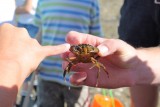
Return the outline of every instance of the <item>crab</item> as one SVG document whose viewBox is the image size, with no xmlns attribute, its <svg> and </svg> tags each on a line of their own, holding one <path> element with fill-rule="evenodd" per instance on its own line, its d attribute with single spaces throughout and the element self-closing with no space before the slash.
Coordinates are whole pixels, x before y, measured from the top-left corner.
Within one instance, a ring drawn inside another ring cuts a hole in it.
<svg viewBox="0 0 160 107">
<path fill-rule="evenodd" d="M 90 69 L 94 68 L 92 67 L 97 67 L 99 69 L 97 73 L 97 79 L 96 86 L 98 86 L 98 81 L 100 74 L 100 70 L 102 67 L 103 71 L 105 71 L 106 72 L 108 77 L 109 77 L 109 75 L 107 71 L 105 66 L 102 63 L 98 62 L 98 60 L 100 57 L 98 54 L 99 50 L 98 48 L 88 44 L 81 44 L 77 45 L 73 45 L 70 47 L 70 51 L 75 55 L 74 57 L 66 58 L 66 59 L 69 63 L 65 69 L 64 70 L 63 76 L 65 80 L 65 77 L 66 73 L 69 73 L 72 66 L 77 64 L 80 63 L 93 63 L 93 65 Z"/>
</svg>

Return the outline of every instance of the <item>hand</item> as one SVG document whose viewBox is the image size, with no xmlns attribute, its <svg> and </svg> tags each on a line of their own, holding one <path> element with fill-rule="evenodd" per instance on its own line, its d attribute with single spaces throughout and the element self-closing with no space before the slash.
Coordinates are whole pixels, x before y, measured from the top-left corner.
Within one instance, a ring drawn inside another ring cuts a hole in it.
<svg viewBox="0 0 160 107">
<path fill-rule="evenodd" d="M 136 54 L 136 50 L 133 47 L 122 41 L 117 39 L 108 39 L 97 37 L 92 35 L 79 33 L 78 32 L 70 31 L 67 36 L 66 41 L 71 44 L 90 44 L 98 47 L 100 51 L 99 54 L 102 57 L 97 61 L 100 61 L 106 68 L 109 74 L 109 79 L 106 73 L 101 68 L 100 76 L 98 82 L 98 87 L 112 88 L 116 88 L 121 87 L 134 85 L 136 81 L 137 77 L 137 75 L 136 73 L 138 68 L 137 64 L 141 63 Z M 84 85 L 96 87 L 97 76 L 97 72 L 99 70 L 95 67 L 91 69 L 88 69 L 93 65 L 84 63 L 82 64 L 78 64 L 72 67 L 72 70 L 77 73 L 75 73 L 71 76 L 70 81 L 72 84 L 79 85 Z M 67 52 L 61 56 L 65 59 L 66 58 L 72 55 L 70 52 Z M 68 63 L 69 62 L 64 62 L 63 64 L 63 68 L 65 68 Z"/>
<path fill-rule="evenodd" d="M 34 39 L 30 38 L 29 34 L 27 32 L 24 28 L 18 28 L 13 26 L 9 24 L 2 24 L 4 25 L 0 26 L 0 76 L 1 74 L 0 83 L 0 95 L 1 93 L 0 99 L 1 103 L 0 104 L 1 107 L 11 107 L 15 102 L 15 101 L 18 91 L 20 88 L 23 82 L 26 78 L 32 71 L 36 69 L 39 64 L 46 56 L 55 55 L 62 53 L 68 50 L 70 46 L 69 44 L 64 44 L 57 46 L 42 46 Z"/>
<path fill-rule="evenodd" d="M 5 65 L 11 65 L 18 66 L 19 70 L 20 72 L 21 70 L 22 78 L 24 79 L 34 70 L 35 70 L 41 61 L 47 56 L 60 54 L 68 50 L 70 46 L 69 44 L 64 44 L 56 46 L 42 46 L 34 39 L 30 38 L 29 34 L 28 33 L 24 28 L 18 28 L 13 26 L 9 24 L 5 24 L 0 27 L 0 58 L 1 62 L 6 62 Z M 13 64 L 8 64 L 11 63 Z"/>
</svg>

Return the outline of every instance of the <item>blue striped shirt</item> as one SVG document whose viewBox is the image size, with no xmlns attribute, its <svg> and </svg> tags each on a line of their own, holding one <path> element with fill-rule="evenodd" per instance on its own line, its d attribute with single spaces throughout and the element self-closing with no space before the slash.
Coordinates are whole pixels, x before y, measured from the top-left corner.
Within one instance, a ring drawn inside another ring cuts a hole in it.
<svg viewBox="0 0 160 107">
<path fill-rule="evenodd" d="M 55 45 L 65 43 L 65 37 L 68 32 L 72 30 L 84 33 L 87 33 L 95 35 L 102 36 L 101 27 L 99 19 L 99 14 L 100 16 L 99 9 L 99 5 L 97 0 L 39 0 L 35 17 L 34 24 L 40 28 L 42 29 L 42 45 Z M 39 76 L 43 79 L 53 81 L 55 81 L 62 84 L 69 85 L 70 85 L 69 82 L 64 82 L 63 75 L 62 62 L 60 57 L 58 56 L 50 56 L 52 57 L 48 57 L 44 60 L 42 62 L 39 67 L 40 71 L 39 72 Z M 69 81 L 69 75 L 67 75 L 65 80 Z"/>
</svg>

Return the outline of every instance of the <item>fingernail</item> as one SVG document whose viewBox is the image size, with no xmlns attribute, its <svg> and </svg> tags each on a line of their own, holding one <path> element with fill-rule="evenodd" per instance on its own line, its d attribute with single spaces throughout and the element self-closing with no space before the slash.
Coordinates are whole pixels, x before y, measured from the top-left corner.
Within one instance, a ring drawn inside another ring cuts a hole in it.
<svg viewBox="0 0 160 107">
<path fill-rule="evenodd" d="M 68 51 L 70 47 L 70 44 L 66 43 L 64 44 L 66 48 L 65 47 L 65 51 Z"/>
<path fill-rule="evenodd" d="M 86 72 L 80 72 L 78 73 L 79 72 L 76 73 L 74 78 L 76 78 L 76 82 L 79 83 L 83 81 L 87 78 L 87 76 Z"/>
<path fill-rule="evenodd" d="M 98 48 L 100 52 L 99 53 L 100 56 L 104 56 L 108 55 L 108 48 L 104 45 L 99 45 Z"/>
<path fill-rule="evenodd" d="M 82 76 L 81 74 L 81 78 L 77 79 L 77 82 L 81 82 L 85 80 L 86 79 L 86 75 L 84 75 Z"/>
</svg>

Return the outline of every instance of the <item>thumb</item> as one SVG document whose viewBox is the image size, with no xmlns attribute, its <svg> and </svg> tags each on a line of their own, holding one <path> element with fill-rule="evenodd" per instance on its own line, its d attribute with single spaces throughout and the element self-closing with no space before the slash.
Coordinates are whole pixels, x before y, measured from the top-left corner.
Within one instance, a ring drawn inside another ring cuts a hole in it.
<svg viewBox="0 0 160 107">
<path fill-rule="evenodd" d="M 97 47 L 99 50 L 99 55 L 103 57 L 111 54 L 115 53 L 119 55 L 125 55 L 130 56 L 130 57 L 135 55 L 135 50 L 132 46 L 121 40 L 117 39 L 107 39 L 98 46 Z"/>
<path fill-rule="evenodd" d="M 102 57 L 104 57 L 115 52 L 115 50 L 116 52 L 118 48 L 119 50 L 119 44 L 118 46 L 119 42 L 119 41 L 115 39 L 107 39 L 104 41 L 99 45 L 97 47 L 99 50 L 99 55 Z"/>
</svg>

